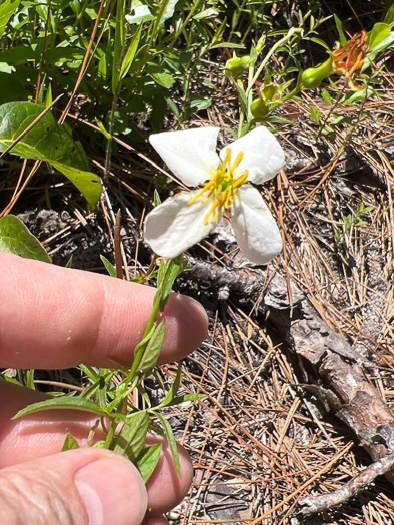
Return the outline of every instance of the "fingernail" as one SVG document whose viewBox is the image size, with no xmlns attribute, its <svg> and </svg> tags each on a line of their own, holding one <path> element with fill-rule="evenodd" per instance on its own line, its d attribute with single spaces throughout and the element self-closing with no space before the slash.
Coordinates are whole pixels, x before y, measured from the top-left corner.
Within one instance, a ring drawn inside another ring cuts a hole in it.
<svg viewBox="0 0 394 525">
<path fill-rule="evenodd" d="M 120 525 L 141 524 L 147 509 L 147 496 L 145 486 L 137 470 L 130 461 L 114 454 L 108 454 L 79 469 L 75 475 L 75 483 L 88 515 L 90 525 L 105 525 L 111 523 Z"/>
</svg>

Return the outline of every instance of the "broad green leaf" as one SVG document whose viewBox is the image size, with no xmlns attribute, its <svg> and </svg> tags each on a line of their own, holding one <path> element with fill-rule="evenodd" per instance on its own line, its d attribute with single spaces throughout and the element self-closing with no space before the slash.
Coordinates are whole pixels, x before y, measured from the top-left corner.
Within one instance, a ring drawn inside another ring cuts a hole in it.
<svg viewBox="0 0 394 525">
<path fill-rule="evenodd" d="M 25 88 L 16 77 L 12 73 L 0 72 L 0 104 L 13 101 L 20 100 L 25 100 L 27 97 L 27 92 Z"/>
<path fill-rule="evenodd" d="M 116 270 L 116 267 L 109 262 L 104 256 L 100 255 L 100 258 L 104 265 L 109 275 L 109 276 L 117 278 Z"/>
<path fill-rule="evenodd" d="M 170 88 L 175 82 L 175 79 L 171 74 L 167 73 L 152 73 L 151 76 L 158 84 L 166 88 Z"/>
<path fill-rule="evenodd" d="M 82 171 L 70 166 L 56 162 L 50 162 L 50 164 L 67 177 L 82 194 L 86 199 L 91 209 L 94 209 L 101 195 L 102 191 L 101 178 L 90 172 Z"/>
<path fill-rule="evenodd" d="M 0 218 L 0 250 L 18 255 L 25 258 L 32 259 L 44 262 L 52 262 L 41 243 L 32 235 L 24 224 L 16 217 L 12 215 L 7 215 L 7 216 Z"/>
<path fill-rule="evenodd" d="M 92 209 L 97 203 L 102 191 L 101 181 L 99 177 L 89 172 L 87 157 L 80 143 L 73 141 L 68 126 L 58 124 L 50 111 L 45 114 L 11 150 L 11 154 L 35 160 L 46 161 L 68 178 L 81 192 L 87 200 Z M 30 125 L 42 114 L 44 107 L 30 102 L 10 102 L 0 106 L 0 152 L 4 151 L 15 142 L 26 129 Z"/>
<path fill-rule="evenodd" d="M 96 414 L 104 417 L 108 416 L 108 411 L 102 409 L 94 403 L 81 397 L 76 397 L 62 396 L 60 397 L 50 399 L 29 405 L 18 412 L 12 419 L 14 420 L 35 413 L 48 410 L 59 409 L 70 409 L 83 411 Z"/>
<path fill-rule="evenodd" d="M 385 39 L 376 45 L 373 50 L 368 53 L 366 57 L 362 68 L 362 72 L 366 70 L 372 63 L 375 59 L 378 54 L 386 49 L 390 47 L 394 44 L 394 31 L 391 31 Z"/>
<path fill-rule="evenodd" d="M 161 321 L 156 328 L 151 337 L 147 345 L 140 363 L 139 368 L 140 372 L 145 372 L 151 370 L 155 365 L 158 359 L 163 345 L 166 332 L 166 325 L 165 321 Z"/>
<path fill-rule="evenodd" d="M 164 0 L 160 3 L 162 4 L 167 3 L 162 14 L 161 13 L 160 25 L 161 25 L 167 20 L 173 17 L 175 9 L 176 6 L 179 1 L 180 0 Z"/>
<path fill-rule="evenodd" d="M 66 437 L 63 444 L 61 451 L 65 451 L 79 448 L 79 444 L 75 438 L 68 432 L 67 431 Z"/>
<path fill-rule="evenodd" d="M 126 21 L 130 24 L 138 24 L 147 22 L 155 19 L 155 16 L 151 12 L 148 6 L 143 4 L 140 0 L 133 0 L 132 11 L 132 15 L 125 15 Z"/>
<path fill-rule="evenodd" d="M 368 36 L 368 49 L 373 50 L 382 42 L 387 38 L 390 33 L 390 25 L 383 23 L 376 23 L 371 31 Z"/>
<path fill-rule="evenodd" d="M 176 441 L 170 424 L 160 413 L 156 413 L 156 415 L 160 421 L 165 433 L 167 441 L 168 441 L 175 468 L 177 473 L 180 478 L 181 475 L 179 453 Z"/>
<path fill-rule="evenodd" d="M 153 473 L 161 457 L 162 449 L 162 443 L 157 443 L 143 450 L 139 456 L 137 460 L 137 466 L 143 479 L 146 484 L 150 477 Z"/>
<path fill-rule="evenodd" d="M 121 430 L 117 436 L 116 436 L 114 452 L 125 455 L 134 462 L 135 462 L 138 456 L 141 452 L 144 446 L 149 425 L 149 417 L 146 411 L 140 411 L 127 417 L 127 419 L 124 423 Z"/>
<path fill-rule="evenodd" d="M 0 6 L 0 38 L 2 37 L 6 26 L 9 20 L 19 6 L 20 0 L 5 0 Z"/>
</svg>

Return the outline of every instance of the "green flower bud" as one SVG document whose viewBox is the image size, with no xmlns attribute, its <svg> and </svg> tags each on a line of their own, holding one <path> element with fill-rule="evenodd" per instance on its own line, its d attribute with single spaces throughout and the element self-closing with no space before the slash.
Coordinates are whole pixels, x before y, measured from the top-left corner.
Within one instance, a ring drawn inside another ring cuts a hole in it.
<svg viewBox="0 0 394 525">
<path fill-rule="evenodd" d="M 269 109 L 267 105 L 263 99 L 262 98 L 258 98 L 253 101 L 251 105 L 251 111 L 254 118 L 262 118 L 268 115 Z"/>
<path fill-rule="evenodd" d="M 332 57 L 329 57 L 324 63 L 317 67 L 313 68 L 309 68 L 304 71 L 301 76 L 302 86 L 306 88 L 315 88 L 321 85 L 323 80 L 334 72 Z"/>
<path fill-rule="evenodd" d="M 243 75 L 249 69 L 250 63 L 250 57 L 251 56 L 247 55 L 243 57 L 239 57 L 234 53 L 233 57 L 226 62 L 225 69 L 227 75 L 233 77 L 231 78 L 237 79 Z"/>
</svg>

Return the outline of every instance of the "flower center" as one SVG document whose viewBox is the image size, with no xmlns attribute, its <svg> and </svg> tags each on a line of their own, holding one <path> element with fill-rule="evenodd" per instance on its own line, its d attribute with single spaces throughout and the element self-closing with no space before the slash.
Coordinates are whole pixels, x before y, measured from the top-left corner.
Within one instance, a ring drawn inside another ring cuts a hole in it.
<svg viewBox="0 0 394 525">
<path fill-rule="evenodd" d="M 190 205 L 202 197 L 201 203 L 209 201 L 213 197 L 214 201 L 204 218 L 204 225 L 208 225 L 209 221 L 213 224 L 217 221 L 222 209 L 228 210 L 230 209 L 238 188 L 244 184 L 249 174 L 248 169 L 239 177 L 235 178 L 234 172 L 242 161 L 243 155 L 243 151 L 238 154 L 233 164 L 231 164 L 231 149 L 229 148 L 226 153 L 226 157 L 224 161 L 220 163 L 218 168 L 212 178 L 204 186 L 188 203 Z"/>
</svg>

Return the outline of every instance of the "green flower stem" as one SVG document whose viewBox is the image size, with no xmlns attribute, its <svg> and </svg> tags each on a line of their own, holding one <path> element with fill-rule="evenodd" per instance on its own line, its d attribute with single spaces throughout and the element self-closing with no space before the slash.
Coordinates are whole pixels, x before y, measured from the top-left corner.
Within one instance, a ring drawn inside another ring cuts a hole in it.
<svg viewBox="0 0 394 525">
<path fill-rule="evenodd" d="M 272 55 L 276 52 L 276 50 L 290 39 L 294 34 L 302 32 L 302 28 L 291 28 L 288 33 L 273 46 L 262 61 L 259 67 L 253 77 L 253 64 L 249 70 L 248 86 L 245 93 L 248 104 L 248 108 L 252 107 L 251 106 L 252 100 L 252 90 L 255 84 Z M 241 111 L 239 122 L 238 131 L 238 138 L 240 138 L 245 130 L 243 125 L 246 115 Z"/>
</svg>

